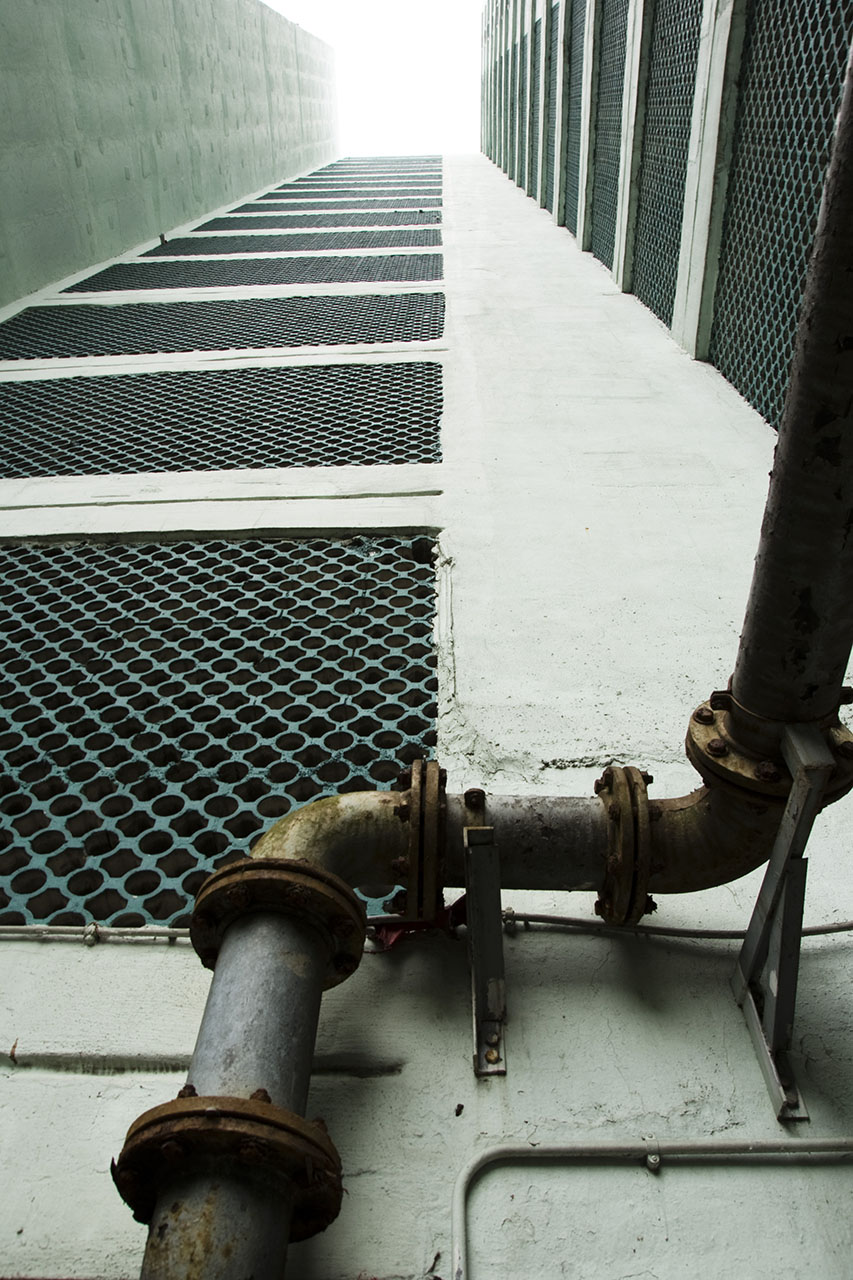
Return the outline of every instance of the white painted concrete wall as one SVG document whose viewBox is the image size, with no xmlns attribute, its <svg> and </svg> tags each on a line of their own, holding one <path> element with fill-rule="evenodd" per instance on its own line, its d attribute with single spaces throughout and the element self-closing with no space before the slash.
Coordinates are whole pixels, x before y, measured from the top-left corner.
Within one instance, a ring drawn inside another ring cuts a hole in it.
<svg viewBox="0 0 853 1280">
<path fill-rule="evenodd" d="M 444 463 L 422 470 L 431 495 L 412 491 L 412 468 L 401 468 L 396 491 L 344 496 L 339 488 L 365 476 L 330 477 L 325 519 L 336 528 L 431 522 L 442 529 L 438 637 L 440 667 L 439 754 L 453 791 L 477 783 L 496 793 L 585 794 L 608 761 L 637 763 L 655 774 L 652 796 L 678 795 L 698 782 L 681 748 L 690 711 L 731 672 L 756 546 L 775 436 L 713 368 L 691 362 L 640 304 L 484 158 L 446 162 L 445 243 L 449 321 L 446 339 L 428 350 L 445 364 Z M 325 997 L 309 1114 L 323 1116 L 342 1155 L 346 1190 L 341 1217 L 325 1234 L 292 1249 L 289 1274 L 302 1280 L 451 1277 L 450 1205 L 454 1179 L 473 1154 L 499 1143 L 782 1138 L 729 984 L 736 944 L 590 936 L 536 927 L 506 939 L 509 1016 L 506 1078 L 477 1082 L 472 1074 L 467 958 L 463 941 L 429 935 L 365 960 L 355 977 Z M 4 1196 L 0 1217 L 0 1275 L 124 1279 L 136 1273 L 145 1235 L 111 1188 L 109 1162 L 138 1113 L 177 1094 L 191 1049 L 209 978 L 187 945 L 2 943 L 0 1135 Z M 486 1172 L 470 1197 L 471 1276 L 758 1280 L 849 1277 L 853 1177 L 846 1167 L 750 1170 L 687 1168 L 564 1169 L 530 1165 Z M 813 1119 L 791 1135 L 800 1141 L 849 1135 L 853 1118 L 852 934 L 808 941 L 802 967 L 794 1056 Z M 853 917 L 849 855 L 852 801 L 825 813 L 811 846 L 808 923 Z M 717 891 L 661 901 L 658 924 L 744 927 L 758 886 L 755 876 Z M 181 528 L 209 528 L 211 493 L 224 491 L 222 477 L 200 477 L 197 494 L 182 494 Z M 279 528 L 300 528 L 300 495 L 276 473 L 269 480 Z M 591 894 L 533 896 L 532 905 L 593 919 Z M 79 510 L 34 506 L 28 528 L 78 528 Z M 94 491 L 91 518 L 136 528 L 141 506 L 98 508 Z M 253 527 L 257 514 L 245 503 L 221 527 Z M 531 896 L 513 892 L 506 904 L 531 905 Z M 33 500 L 50 501 L 40 480 Z"/>
<path fill-rule="evenodd" d="M 332 49 L 257 0 L 65 0 L 60 4 L 18 0 L 0 7 L 0 305 L 159 234 L 262 185 L 311 170 L 335 157 L 335 123 Z"/>
</svg>

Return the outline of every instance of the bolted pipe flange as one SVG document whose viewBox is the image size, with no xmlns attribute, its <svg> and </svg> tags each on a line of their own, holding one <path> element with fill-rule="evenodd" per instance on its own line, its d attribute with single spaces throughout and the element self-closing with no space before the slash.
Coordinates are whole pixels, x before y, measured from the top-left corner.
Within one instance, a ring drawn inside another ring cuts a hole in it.
<svg viewBox="0 0 853 1280">
<path fill-rule="evenodd" d="M 404 894 L 400 895 L 401 916 L 410 921 L 434 921 L 442 904 L 443 872 L 443 855 L 446 844 L 446 771 L 433 760 L 418 759 L 414 761 L 401 780 L 409 783 L 395 812 L 408 829 L 408 850 L 405 862 L 400 864 L 401 883 L 405 882 Z"/>
<path fill-rule="evenodd" d="M 326 1229 L 339 1214 L 342 1198 L 341 1165 L 339 1155 L 321 1122 L 310 1122 L 291 1112 L 259 1099 L 212 1097 L 179 1098 L 145 1112 L 130 1126 L 119 1158 L 110 1165 L 114 1183 L 138 1222 L 149 1223 L 159 1196 L 177 1176 L 209 1173 L 215 1176 L 232 1176 L 293 1197 L 291 1241 L 306 1239 Z"/>
<path fill-rule="evenodd" d="M 190 926 L 191 941 L 204 966 L 213 969 L 225 931 L 237 919 L 248 912 L 288 914 L 311 923 L 328 938 L 329 960 L 325 975 L 324 990 L 343 982 L 359 965 L 363 952 L 366 924 L 365 908 L 350 887 L 335 874 L 303 861 L 249 858 L 227 865 L 208 878 L 197 896 Z"/>
<path fill-rule="evenodd" d="M 729 692 L 718 691 L 694 711 L 689 723 L 686 739 L 686 755 L 707 784 L 722 782 L 753 792 L 768 799 L 785 800 L 791 788 L 791 776 L 782 756 L 761 748 L 758 737 L 745 744 L 741 737 L 741 711 Z M 853 787 L 853 734 L 841 722 L 823 728 L 827 743 L 836 760 L 836 767 L 827 784 L 822 803 L 826 805 L 840 798 Z"/>
<path fill-rule="evenodd" d="M 607 923 L 617 924 L 635 923 L 648 911 L 654 910 L 654 904 L 647 894 L 651 870 L 651 836 L 647 784 L 652 780 L 650 775 L 632 766 L 623 768 L 610 766 L 595 784 L 595 791 L 604 805 L 608 818 L 608 849 L 605 878 L 594 909 Z"/>
</svg>

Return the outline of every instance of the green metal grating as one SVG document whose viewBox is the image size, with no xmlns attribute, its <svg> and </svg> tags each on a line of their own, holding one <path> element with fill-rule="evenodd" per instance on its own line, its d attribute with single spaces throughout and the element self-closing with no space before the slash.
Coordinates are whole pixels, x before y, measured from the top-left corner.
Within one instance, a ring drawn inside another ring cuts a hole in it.
<svg viewBox="0 0 853 1280">
<path fill-rule="evenodd" d="M 677 280 L 683 215 L 684 194 L 702 15 L 702 0 L 657 0 L 652 29 L 636 225 L 633 291 L 667 326 L 671 325 Z"/>
<path fill-rule="evenodd" d="M 550 53 L 548 103 L 548 122 L 546 142 L 545 171 L 545 207 L 553 213 L 555 178 L 555 156 L 557 109 L 557 84 L 559 65 L 559 3 L 551 6 L 551 22 L 549 47 Z"/>
<path fill-rule="evenodd" d="M 194 894 L 213 867 L 245 853 L 260 832 L 294 807 L 322 794 L 380 788 L 434 744 L 436 676 L 433 650 L 434 574 L 430 541 L 359 537 L 341 541 L 249 539 L 132 544 L 17 545 L 0 547 L 2 637 L 0 648 L 3 718 L 0 728 L 0 812 L 0 923 L 105 924 L 137 926 L 153 922 L 185 925 Z"/>
<path fill-rule="evenodd" d="M 528 185 L 536 192 L 537 177 L 539 160 L 539 135 L 541 112 L 541 85 L 540 81 L 541 65 L 541 19 L 536 19 L 533 29 L 533 55 L 531 93 L 531 129 L 529 145 L 529 168 Z"/>
<path fill-rule="evenodd" d="M 576 236 L 577 230 L 579 199 L 579 178 L 584 47 L 586 0 L 573 0 L 570 16 L 571 26 L 571 36 L 569 60 L 569 79 L 567 113 L 566 176 L 566 201 L 565 216 L 567 228 Z"/>
<path fill-rule="evenodd" d="M 516 171 L 520 178 L 520 185 L 526 185 L 528 145 L 527 131 L 529 116 L 527 102 L 528 63 L 528 38 L 526 34 L 522 37 L 520 48 L 519 101 L 520 125 L 518 143 L 519 153 Z"/>
<path fill-rule="evenodd" d="M 610 269 L 613 263 L 618 194 L 622 124 L 622 107 L 629 0 L 603 0 L 602 8 L 599 65 L 595 115 L 595 146 L 591 219 L 592 230 L 591 247 L 594 256 Z"/>
<path fill-rule="evenodd" d="M 720 371 L 771 424 L 778 425 L 784 401 L 806 273 L 850 41 L 853 37 L 853 2 L 843 0 L 751 0 L 740 79 L 740 91 L 709 356 Z"/>
</svg>

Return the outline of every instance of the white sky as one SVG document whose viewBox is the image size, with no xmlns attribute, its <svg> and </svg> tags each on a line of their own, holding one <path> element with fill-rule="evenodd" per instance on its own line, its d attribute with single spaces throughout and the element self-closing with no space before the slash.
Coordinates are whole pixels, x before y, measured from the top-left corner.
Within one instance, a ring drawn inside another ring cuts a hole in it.
<svg viewBox="0 0 853 1280">
<path fill-rule="evenodd" d="M 265 0 L 270 6 L 335 47 L 340 119 L 341 154 L 397 154 L 478 152 L 479 146 L 480 60 L 480 17 L 483 0 L 375 0 Z"/>
</svg>

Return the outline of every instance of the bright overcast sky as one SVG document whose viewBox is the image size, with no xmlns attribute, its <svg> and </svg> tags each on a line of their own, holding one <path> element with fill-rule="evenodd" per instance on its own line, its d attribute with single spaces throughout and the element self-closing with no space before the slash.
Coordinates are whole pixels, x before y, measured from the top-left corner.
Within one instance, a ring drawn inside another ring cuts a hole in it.
<svg viewBox="0 0 853 1280">
<path fill-rule="evenodd" d="M 479 152 L 480 51 L 480 17 L 483 0 L 428 0 L 427 4 L 399 0 L 265 0 L 270 6 L 335 47 L 340 119 L 341 154 L 448 153 Z"/>
</svg>

